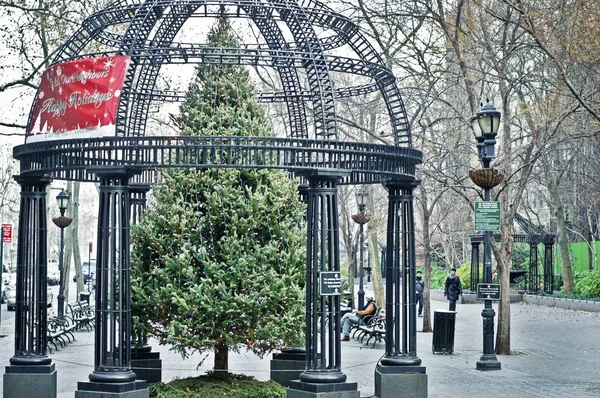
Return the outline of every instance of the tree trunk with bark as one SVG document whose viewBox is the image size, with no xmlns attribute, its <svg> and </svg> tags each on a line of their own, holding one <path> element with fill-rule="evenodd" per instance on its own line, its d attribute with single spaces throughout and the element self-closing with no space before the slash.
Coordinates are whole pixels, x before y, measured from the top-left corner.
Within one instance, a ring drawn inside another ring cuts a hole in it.
<svg viewBox="0 0 600 398">
<path fill-rule="evenodd" d="M 374 292 L 375 299 L 377 300 L 377 306 L 381 308 L 385 307 L 385 293 L 383 285 L 383 281 L 381 271 L 379 255 L 378 250 L 378 241 L 376 231 L 369 231 L 369 248 L 368 248 L 371 258 L 371 280 Z"/>
<path fill-rule="evenodd" d="M 427 197 L 424 193 L 420 199 L 422 203 L 422 212 L 421 210 L 422 223 L 421 227 L 423 235 L 422 234 L 424 253 L 424 285 L 423 298 L 424 302 L 423 313 L 423 325 L 422 332 L 433 332 L 433 326 L 431 320 L 430 284 L 431 274 L 431 249 L 430 251 L 431 241 L 429 225 L 430 221 L 430 214 L 427 208 Z"/>
<path fill-rule="evenodd" d="M 72 245 L 73 263 L 76 267 L 81 268 L 82 265 L 81 260 L 79 233 L 79 222 L 80 190 L 80 182 L 74 182 L 71 200 L 71 216 L 73 220 L 70 229 L 70 236 L 73 243 Z M 83 289 L 78 282 L 77 286 L 77 298 L 85 288 L 82 282 Z M 66 301 L 68 296 L 64 297 Z M 69 266 L 71 263 L 67 263 Z"/>
<path fill-rule="evenodd" d="M 516 208 L 512 208 L 511 203 L 519 204 L 520 200 L 519 189 L 513 191 L 513 187 L 509 186 L 502 190 L 500 195 L 501 209 L 504 219 L 501 223 L 501 246 L 499 251 L 493 250 L 497 264 L 497 271 L 502 293 L 498 307 L 497 322 L 496 345 L 495 354 L 511 355 L 511 341 L 510 337 L 511 327 L 510 294 L 510 274 L 512 258 L 514 229 L 513 225 Z M 502 97 L 502 127 L 504 158 L 504 171 L 506 177 L 512 173 L 512 153 L 511 124 L 512 116 L 508 98 L 509 89 L 506 85 L 506 81 L 501 79 L 499 84 Z M 492 236 L 491 243 L 492 249 L 495 245 Z M 518 193 L 513 195 L 514 191 Z"/>
<path fill-rule="evenodd" d="M 213 371 L 215 375 L 219 376 L 220 375 L 224 375 L 228 374 L 228 348 L 225 342 L 220 342 L 216 344 L 215 349 L 214 367 Z"/>
<path fill-rule="evenodd" d="M 501 299 L 498 304 L 496 344 L 495 354 L 510 355 L 511 351 L 511 339 L 510 341 L 511 325 L 510 296 L 510 273 L 512 257 L 513 237 L 513 230 L 512 225 L 502 225 L 502 240 L 500 252 L 502 254 L 496 258 L 499 282 L 501 286 Z M 502 205 L 505 215 L 508 206 L 503 203 Z"/>
<path fill-rule="evenodd" d="M 556 184 L 549 184 L 548 188 L 555 208 L 555 214 L 557 222 L 557 239 L 560 250 L 561 266 L 562 270 L 564 294 L 567 294 L 572 292 L 574 288 L 574 284 L 569 252 L 569 243 L 566 230 L 566 224 L 564 210 L 559 192 L 559 186 Z"/>
</svg>

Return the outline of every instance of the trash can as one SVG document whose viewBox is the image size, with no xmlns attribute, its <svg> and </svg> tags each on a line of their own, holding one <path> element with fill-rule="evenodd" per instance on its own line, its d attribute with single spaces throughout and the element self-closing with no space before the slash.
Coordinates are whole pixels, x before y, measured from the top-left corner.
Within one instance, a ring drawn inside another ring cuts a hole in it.
<svg viewBox="0 0 600 398">
<path fill-rule="evenodd" d="M 433 337 L 432 350 L 434 354 L 440 353 L 445 354 L 453 354 L 455 327 L 456 311 L 438 310 L 434 311 L 434 322 Z"/>
<path fill-rule="evenodd" d="M 90 298 L 90 292 L 80 292 L 79 297 L 79 301 L 86 301 L 89 306 Z"/>
</svg>

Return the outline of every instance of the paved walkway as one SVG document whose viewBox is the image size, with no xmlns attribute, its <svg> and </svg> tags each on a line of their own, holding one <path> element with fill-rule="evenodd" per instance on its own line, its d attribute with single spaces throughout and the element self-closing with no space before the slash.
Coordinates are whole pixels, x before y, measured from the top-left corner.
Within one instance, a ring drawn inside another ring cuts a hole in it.
<svg viewBox="0 0 600 398">
<path fill-rule="evenodd" d="M 521 397 L 600 397 L 600 314 L 565 310 L 517 303 L 512 305 L 512 344 L 513 355 L 498 357 L 502 365 L 502 371 L 482 372 L 475 370 L 475 364 L 481 355 L 482 343 L 482 330 L 481 305 L 458 305 L 455 338 L 455 352 L 451 355 L 432 355 L 431 350 L 432 333 L 418 333 L 418 354 L 427 368 L 429 397 L 496 397 L 500 398 Z M 78 381 L 86 381 L 88 375 L 93 369 L 93 332 L 78 331 L 76 335 L 77 340 L 51 355 L 58 372 L 59 398 L 73 398 Z M 358 382 L 362 397 L 368 397 L 374 393 L 374 367 L 383 354 L 383 343 L 376 344 L 375 349 L 361 348 L 361 344 L 353 340 L 343 343 L 343 370 L 349 381 Z M 160 350 L 163 363 L 163 381 L 201 374 L 212 368 L 212 355 L 208 356 L 202 366 L 196 368 L 204 357 L 198 354 L 184 361 L 178 354 L 169 352 L 167 348 L 153 345 Z M 230 355 L 230 368 L 232 372 L 252 375 L 261 380 L 268 380 L 270 355 L 261 359 L 249 354 Z M 0 364 L 7 365 L 14 350 L 14 321 L 5 321 L 0 328 Z M 447 309 L 447 303 L 433 301 L 432 309 Z M 421 318 L 417 330 L 421 330 Z"/>
</svg>

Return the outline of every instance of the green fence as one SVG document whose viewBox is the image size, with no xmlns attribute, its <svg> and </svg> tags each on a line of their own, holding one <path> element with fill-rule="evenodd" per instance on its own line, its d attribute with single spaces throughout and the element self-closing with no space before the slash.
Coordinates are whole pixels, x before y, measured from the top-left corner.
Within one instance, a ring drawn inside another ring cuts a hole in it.
<svg viewBox="0 0 600 398">
<path fill-rule="evenodd" d="M 576 273 L 585 273 L 589 268 L 589 247 L 587 242 L 578 242 L 569 244 L 570 256 L 572 265 Z M 562 274 L 561 269 L 560 248 L 555 244 L 556 252 L 555 251 L 554 271 L 555 274 Z M 593 242 L 596 253 L 600 253 L 600 242 Z M 596 255 L 596 263 L 592 268 L 597 269 L 600 265 L 600 256 Z"/>
</svg>

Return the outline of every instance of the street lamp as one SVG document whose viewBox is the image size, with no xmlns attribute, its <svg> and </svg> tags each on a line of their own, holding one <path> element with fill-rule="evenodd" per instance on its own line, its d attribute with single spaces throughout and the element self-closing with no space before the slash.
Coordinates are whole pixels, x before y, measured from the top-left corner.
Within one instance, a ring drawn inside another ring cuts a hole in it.
<svg viewBox="0 0 600 398">
<path fill-rule="evenodd" d="M 490 201 L 490 190 L 501 183 L 504 177 L 501 172 L 490 167 L 490 163 L 495 157 L 494 147 L 496 143 L 495 138 L 499 127 L 501 114 L 494 106 L 490 104 L 488 99 L 486 104 L 481 106 L 480 110 L 472 117 L 471 121 L 477 144 L 478 156 L 483 165 L 483 169 L 469 171 L 469 176 L 474 183 L 484 189 L 484 201 Z M 485 300 L 482 313 L 483 321 L 483 354 L 476 364 L 476 370 L 501 370 L 501 365 L 494 353 L 494 319 L 495 313 L 493 309 L 491 300 Z M 492 283 L 491 249 L 491 231 L 487 230 L 484 234 L 484 254 L 483 283 Z"/>
<path fill-rule="evenodd" d="M 56 217 L 52 219 L 55 225 L 60 228 L 61 232 L 59 262 L 59 274 L 60 278 L 59 282 L 58 307 L 58 318 L 64 318 L 64 268 L 63 264 L 64 246 L 64 229 L 71 224 L 73 218 L 65 217 L 64 215 L 68 205 L 70 198 L 69 194 L 63 190 L 56 197 L 58 207 L 60 211 L 60 217 Z"/>
<path fill-rule="evenodd" d="M 362 310 L 364 306 L 364 298 L 365 294 L 363 284 L 364 268 L 363 247 L 364 243 L 363 226 L 370 220 L 371 216 L 365 213 L 366 203 L 368 194 L 361 186 L 356 193 L 356 197 L 359 213 L 352 216 L 353 220 L 360 225 L 359 234 L 359 257 L 360 255 L 359 264 L 359 280 L 358 303 L 358 309 Z"/>
</svg>

